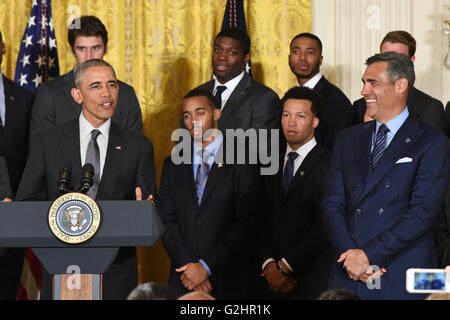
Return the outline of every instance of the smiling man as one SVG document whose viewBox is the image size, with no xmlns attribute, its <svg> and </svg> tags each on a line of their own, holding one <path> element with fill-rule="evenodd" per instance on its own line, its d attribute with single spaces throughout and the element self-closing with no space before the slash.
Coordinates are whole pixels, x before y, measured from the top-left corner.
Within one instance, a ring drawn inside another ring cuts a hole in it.
<svg viewBox="0 0 450 320">
<path fill-rule="evenodd" d="M 198 89 L 203 89 L 213 93 L 216 99 L 216 103 L 222 111 L 222 115 L 218 122 L 218 128 L 222 130 L 229 129 L 241 129 L 246 130 L 250 128 L 257 129 L 275 129 L 280 128 L 279 117 L 281 112 L 278 95 L 271 89 L 258 82 L 250 77 L 245 70 L 245 67 L 250 58 L 250 39 L 246 33 L 239 29 L 232 28 L 221 31 L 216 37 L 214 43 L 212 57 L 212 65 L 215 79 L 208 82 L 198 87 Z"/>
<path fill-rule="evenodd" d="M 80 115 L 81 105 L 72 98 L 71 91 L 75 86 L 75 69 L 68 73 L 41 84 L 37 92 L 32 111 L 30 129 L 32 134 L 39 130 L 60 124 L 75 119 Z M 68 41 L 70 45 L 71 52 L 75 59 L 77 67 L 84 62 L 93 59 L 103 59 L 108 47 L 108 34 L 106 29 L 102 22 L 97 18 L 93 16 L 83 16 L 72 22 L 71 27 L 68 31 Z M 120 93 L 118 97 L 116 111 L 112 119 L 119 124 L 141 134 L 143 134 L 141 110 L 134 89 L 130 86 L 118 80 L 117 84 L 120 89 Z"/>
<path fill-rule="evenodd" d="M 413 266 L 419 268 L 435 268 L 437 264 L 434 243 L 436 219 L 441 208 L 449 172 L 449 140 L 441 133 L 410 114 L 407 105 L 408 94 L 414 84 L 415 76 L 413 63 L 408 56 L 394 52 L 373 55 L 366 61 L 367 67 L 362 79 L 364 85 L 361 93 L 367 105 L 367 114 L 375 120 L 348 128 L 339 135 L 332 161 L 326 196 L 322 204 L 324 226 L 333 249 L 334 261 L 331 268 L 329 283 L 329 288 L 344 288 L 353 291 L 365 299 L 424 299 L 422 295 L 406 293 L 406 270 Z M 378 286 L 373 285 L 368 276 L 378 269 L 382 272 Z"/>
<path fill-rule="evenodd" d="M 309 33 L 303 33 L 294 37 L 290 44 L 289 65 L 298 82 L 299 86 L 306 87 L 313 89 L 323 97 L 324 101 L 324 107 L 319 125 L 315 131 L 315 135 L 317 142 L 331 152 L 333 151 L 334 142 L 338 133 L 353 124 L 353 119 L 351 103 L 342 91 L 334 85 L 329 82 L 319 70 L 323 60 L 322 51 L 322 41 L 316 36 Z"/>
<path fill-rule="evenodd" d="M 409 91 L 407 103 L 409 112 L 433 127 L 444 132 L 444 110 L 442 102 L 417 89 L 413 86 Z M 392 51 L 407 55 L 413 63 L 415 62 L 416 42 L 412 35 L 407 32 L 402 30 L 388 32 L 380 44 L 380 52 L 382 53 Z M 353 105 L 354 111 L 355 123 L 359 123 L 372 120 L 366 112 L 367 109 L 364 98 L 355 101 Z"/>
<path fill-rule="evenodd" d="M 263 243 L 260 254 L 260 260 L 263 276 L 267 285 L 265 295 L 269 299 L 316 299 L 326 288 L 330 263 L 329 246 L 321 224 L 320 204 L 325 191 L 325 183 L 330 161 L 330 154 L 326 149 L 318 145 L 314 136 L 314 132 L 318 125 L 323 105 L 323 100 L 320 95 L 311 89 L 302 87 L 296 87 L 289 90 L 282 100 L 283 107 L 281 123 L 284 136 L 287 142 L 281 147 L 280 160 L 280 167 L 276 175 L 264 177 L 265 208 Z"/>
<path fill-rule="evenodd" d="M 81 178 L 81 168 L 86 163 L 91 163 L 94 168 L 94 183 L 87 195 L 98 200 L 132 200 L 149 199 L 156 191 L 152 142 L 149 139 L 117 124 L 111 120 L 117 105 L 119 88 L 114 69 L 105 61 L 93 59 L 83 63 L 76 68 L 75 79 L 76 86 L 71 92 L 74 100 L 82 105 L 82 111 L 78 118 L 61 125 L 42 130 L 33 136 L 30 147 L 30 153 L 17 196 L 18 201 L 53 201 L 59 197 L 56 183 L 60 169 L 68 167 L 72 169 L 71 185 L 78 185 Z M 137 260 L 135 248 L 121 248 L 118 255 L 113 263 L 103 276 L 103 299 L 125 299 L 137 285 Z M 50 289 L 47 282 L 43 281 L 43 297 L 49 298 Z"/>
</svg>

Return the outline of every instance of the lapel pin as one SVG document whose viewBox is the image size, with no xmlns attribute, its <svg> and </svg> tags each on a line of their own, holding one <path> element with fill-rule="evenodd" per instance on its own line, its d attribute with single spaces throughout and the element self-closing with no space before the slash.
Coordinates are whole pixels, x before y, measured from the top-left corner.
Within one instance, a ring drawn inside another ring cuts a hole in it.
<svg viewBox="0 0 450 320">
<path fill-rule="evenodd" d="M 407 139 L 405 141 L 406 143 L 410 143 L 412 141 L 408 136 Z"/>
<path fill-rule="evenodd" d="M 223 164 L 222 163 L 218 163 L 217 166 L 218 168 L 222 168 L 223 166 Z"/>
<path fill-rule="evenodd" d="M 304 176 L 305 171 L 304 173 L 304 171 L 301 171 L 299 172 L 300 176 Z"/>
<path fill-rule="evenodd" d="M 11 101 L 15 101 L 15 97 L 13 96 L 11 96 L 10 99 Z"/>
<path fill-rule="evenodd" d="M 115 149 L 117 150 L 121 150 L 121 146 L 116 146 Z"/>
</svg>

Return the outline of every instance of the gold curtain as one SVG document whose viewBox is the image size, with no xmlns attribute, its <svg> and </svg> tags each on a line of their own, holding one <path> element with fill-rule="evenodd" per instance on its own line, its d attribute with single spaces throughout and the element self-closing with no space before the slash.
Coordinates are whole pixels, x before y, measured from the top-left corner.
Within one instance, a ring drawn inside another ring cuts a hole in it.
<svg viewBox="0 0 450 320">
<path fill-rule="evenodd" d="M 180 118 L 180 100 L 188 90 L 210 79 L 212 73 L 211 58 L 213 39 L 220 30 L 227 0 L 104 0 L 52 0 L 52 12 L 56 35 L 61 75 L 72 69 L 75 62 L 67 41 L 67 24 L 78 15 L 94 15 L 100 18 L 107 28 L 109 37 L 108 51 L 104 58 L 115 67 L 118 78 L 134 86 L 142 109 L 145 134 L 152 140 L 155 150 L 155 160 L 158 183 L 160 178 L 163 159 L 169 155 L 173 145 L 170 141 L 171 132 L 176 129 Z M 252 40 L 251 53 L 254 77 L 276 91 L 281 97 L 285 91 L 296 83 L 287 63 L 290 41 L 298 32 L 311 32 L 311 0 L 245 0 L 245 7 L 248 32 Z M 33 0 L 0 0 L 0 26 L 7 49 L 2 66 L 3 73 L 10 78 L 14 77 L 15 67 L 22 36 L 27 24 Z M 140 282 L 152 280 L 165 283 L 168 277 L 169 260 L 162 246 L 160 242 L 153 248 L 138 248 Z"/>
</svg>

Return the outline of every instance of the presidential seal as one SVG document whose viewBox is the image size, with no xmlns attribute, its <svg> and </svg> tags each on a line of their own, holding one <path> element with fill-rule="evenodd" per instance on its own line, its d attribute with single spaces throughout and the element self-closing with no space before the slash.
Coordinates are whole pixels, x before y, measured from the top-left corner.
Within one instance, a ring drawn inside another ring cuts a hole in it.
<svg viewBox="0 0 450 320">
<path fill-rule="evenodd" d="M 49 211 L 48 218 L 49 225 L 52 232 L 57 238 L 64 242 L 72 244 L 77 244 L 82 243 L 92 238 L 98 230 L 101 219 L 101 214 L 98 206 L 95 200 L 84 194 L 80 193 L 69 193 L 60 197 L 54 201 Z"/>
</svg>

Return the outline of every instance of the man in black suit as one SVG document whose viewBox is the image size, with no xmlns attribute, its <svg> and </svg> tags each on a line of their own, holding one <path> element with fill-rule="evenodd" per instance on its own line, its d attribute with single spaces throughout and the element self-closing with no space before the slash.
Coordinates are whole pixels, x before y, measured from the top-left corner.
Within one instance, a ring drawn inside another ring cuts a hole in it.
<svg viewBox="0 0 450 320">
<path fill-rule="evenodd" d="M 118 101 L 119 85 L 113 68 L 104 60 L 89 60 L 78 66 L 75 75 L 76 88 L 72 89 L 72 97 L 82 105 L 82 112 L 78 118 L 61 125 L 40 131 L 31 138 L 30 154 L 17 195 L 17 200 L 52 201 L 59 196 L 55 183 L 61 168 L 72 167 L 71 183 L 76 186 L 80 181 L 82 164 L 89 162 L 95 167 L 94 185 L 88 194 L 97 200 L 130 200 L 151 197 L 156 191 L 152 144 L 149 139 L 111 121 Z M 103 276 L 103 299 L 125 299 L 137 284 L 137 260 L 135 248 L 121 248 L 118 255 L 113 263 Z"/>
<path fill-rule="evenodd" d="M 221 31 L 215 38 L 212 56 L 212 64 L 214 75 L 214 79 L 198 87 L 198 89 L 203 89 L 213 93 L 216 98 L 216 103 L 222 110 L 222 114 L 218 122 L 218 128 L 225 133 L 224 129 L 241 129 L 246 130 L 250 128 L 257 129 L 276 129 L 280 127 L 279 120 L 281 112 L 278 95 L 271 89 L 256 81 L 249 76 L 245 70 L 245 67 L 250 58 L 250 39 L 244 31 L 236 28 L 232 28 Z"/>
<path fill-rule="evenodd" d="M 32 93 L 8 79 L 0 73 L 0 154 L 2 154 L 2 172 L 2 187 L 4 194 L 0 194 L 0 199 L 7 197 L 10 199 L 14 199 L 25 166 L 28 140 L 28 129 L 34 96 Z M 22 252 L 12 248 L 6 248 L 0 256 L 0 299 L 15 299 L 17 290 L 16 284 L 21 271 L 16 271 L 23 264 Z M 0 34 L 0 65 L 3 57 L 6 52 L 6 47 L 3 41 L 1 31 Z"/>
<path fill-rule="evenodd" d="M 179 296 L 193 290 L 203 291 L 211 294 L 218 299 L 246 299 L 252 297 L 250 293 L 254 288 L 248 279 L 256 279 L 255 274 L 257 269 L 250 244 L 254 233 L 255 208 L 259 176 L 256 168 L 237 164 L 226 157 L 224 135 L 217 129 L 221 113 L 210 91 L 196 89 L 187 94 L 183 101 L 183 115 L 185 127 L 190 131 L 186 136 L 188 148 L 182 150 L 183 156 L 187 161 L 179 163 L 175 153 L 166 159 L 164 163 L 159 194 L 163 215 L 163 222 L 165 229 L 163 236 L 163 243 L 172 262 L 170 270 L 169 287 Z"/>
<path fill-rule="evenodd" d="M 298 85 L 307 87 L 316 91 L 324 98 L 324 107 L 318 127 L 315 131 L 315 135 L 318 144 L 324 147 L 331 152 L 333 151 L 334 143 L 336 137 L 339 132 L 353 124 L 353 118 L 351 104 L 349 100 L 341 90 L 326 79 L 320 71 L 320 67 L 323 61 L 322 50 L 322 41 L 316 36 L 309 33 L 303 33 L 294 37 L 290 44 L 289 65 L 292 71 L 297 78 Z"/>
<path fill-rule="evenodd" d="M 323 105 L 323 101 L 319 94 L 308 88 L 296 87 L 289 90 L 282 100 L 283 108 L 281 121 L 284 138 L 288 141 L 283 144 L 279 162 L 280 166 L 277 175 L 264 176 L 264 187 L 266 206 L 265 230 L 262 237 L 261 263 L 264 277 L 270 290 L 267 294 L 267 298 L 276 299 L 316 299 L 326 288 L 330 262 L 328 243 L 321 224 L 320 204 L 325 190 L 325 182 L 330 160 L 330 154 L 326 149 L 317 144 L 314 133 L 319 123 L 319 119 Z"/>
<path fill-rule="evenodd" d="M 0 154 L 4 155 L 9 173 L 11 186 L 13 196 L 16 193 L 26 161 L 26 151 L 28 139 L 28 124 L 29 124 L 34 95 L 32 93 L 13 82 L 0 73 Z M 0 33 L 0 65 L 2 61 L 2 57 L 6 52 L 6 48 L 3 42 L 1 31 Z"/>
<path fill-rule="evenodd" d="M 74 79 L 75 69 L 66 74 L 44 83 L 38 89 L 32 112 L 30 130 L 32 134 L 39 130 L 60 124 L 75 119 L 80 115 L 81 109 L 81 105 L 72 98 L 71 91 L 75 86 Z M 102 59 L 107 50 L 108 38 L 107 30 L 101 21 L 97 18 L 93 16 L 84 16 L 73 21 L 72 25 L 77 27 L 68 30 L 68 40 L 73 54 L 76 60 L 76 66 L 90 59 Z M 117 105 L 117 109 L 114 114 L 113 119 L 115 122 L 136 132 L 143 134 L 142 121 L 142 116 L 140 106 L 133 88 L 125 83 L 118 81 L 120 92 Z"/>
<path fill-rule="evenodd" d="M 419 119 L 439 130 L 444 132 L 444 111 L 442 102 L 430 96 L 414 87 L 413 86 L 408 95 L 407 105 L 410 113 L 414 115 Z M 384 38 L 381 43 L 380 48 L 381 53 L 392 51 L 407 55 L 413 62 L 415 61 L 416 41 L 407 31 L 390 31 Z M 353 103 L 355 124 L 373 120 L 369 118 L 364 118 L 367 110 L 365 99 L 361 98 Z"/>
</svg>

